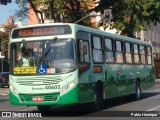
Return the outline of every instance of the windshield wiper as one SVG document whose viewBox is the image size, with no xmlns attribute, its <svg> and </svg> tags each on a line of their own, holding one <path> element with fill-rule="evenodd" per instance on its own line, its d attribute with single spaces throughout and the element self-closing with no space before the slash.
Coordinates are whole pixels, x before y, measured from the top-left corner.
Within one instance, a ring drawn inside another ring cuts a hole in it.
<svg viewBox="0 0 160 120">
<path fill-rule="evenodd" d="M 46 52 L 44 55 L 45 58 L 53 46 L 50 46 L 50 47 Z M 56 42 L 58 38 L 56 37 L 53 38 L 53 43 L 55 43 Z"/>
</svg>

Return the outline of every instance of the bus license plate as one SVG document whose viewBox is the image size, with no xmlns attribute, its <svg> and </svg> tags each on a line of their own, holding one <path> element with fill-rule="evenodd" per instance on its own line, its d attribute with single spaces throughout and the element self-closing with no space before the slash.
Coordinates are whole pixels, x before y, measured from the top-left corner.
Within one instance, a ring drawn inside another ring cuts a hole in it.
<svg viewBox="0 0 160 120">
<path fill-rule="evenodd" d="M 35 96 L 37 97 L 32 97 L 32 101 L 35 102 L 43 102 L 44 100 L 43 96 Z"/>
</svg>

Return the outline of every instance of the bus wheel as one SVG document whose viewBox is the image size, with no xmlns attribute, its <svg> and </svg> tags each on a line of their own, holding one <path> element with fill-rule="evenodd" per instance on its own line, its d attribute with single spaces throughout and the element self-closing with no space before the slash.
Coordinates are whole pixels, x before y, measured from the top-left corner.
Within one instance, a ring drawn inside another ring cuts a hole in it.
<svg viewBox="0 0 160 120">
<path fill-rule="evenodd" d="M 94 106 L 94 111 L 97 111 L 103 108 L 104 104 L 103 95 L 103 87 L 102 82 L 99 82 L 96 86 L 95 94 L 95 98 L 93 108 Z"/>
<path fill-rule="evenodd" d="M 136 100 L 139 100 L 141 97 L 141 91 L 139 82 L 137 82 L 135 88 L 135 96 Z"/>
<path fill-rule="evenodd" d="M 51 108 L 51 106 L 45 106 L 41 105 L 43 106 L 37 106 L 38 111 L 43 112 L 48 112 Z"/>
</svg>

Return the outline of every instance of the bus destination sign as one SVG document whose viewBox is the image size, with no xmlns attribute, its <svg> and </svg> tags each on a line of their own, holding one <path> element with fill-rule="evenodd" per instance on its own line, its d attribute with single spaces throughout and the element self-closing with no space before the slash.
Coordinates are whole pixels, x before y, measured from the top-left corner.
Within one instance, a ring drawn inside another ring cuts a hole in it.
<svg viewBox="0 0 160 120">
<path fill-rule="evenodd" d="M 71 34 L 71 30 L 70 26 L 66 25 L 63 25 L 59 26 L 45 26 L 37 27 L 23 28 L 25 29 L 21 28 L 23 29 L 19 28 L 21 29 L 16 29 L 13 31 L 12 38 L 17 38 L 32 37 L 45 36 L 56 35 Z"/>
</svg>

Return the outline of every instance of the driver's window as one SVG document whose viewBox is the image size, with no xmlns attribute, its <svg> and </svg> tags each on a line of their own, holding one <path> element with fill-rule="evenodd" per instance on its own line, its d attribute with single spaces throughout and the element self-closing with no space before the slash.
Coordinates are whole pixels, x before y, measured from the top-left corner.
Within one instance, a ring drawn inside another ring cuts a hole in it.
<svg viewBox="0 0 160 120">
<path fill-rule="evenodd" d="M 35 66 L 36 51 L 37 50 L 36 48 L 36 44 L 38 43 L 34 42 L 30 42 L 32 43 L 17 43 L 16 46 L 16 51 L 17 49 L 16 54 L 16 66 Z"/>
</svg>

